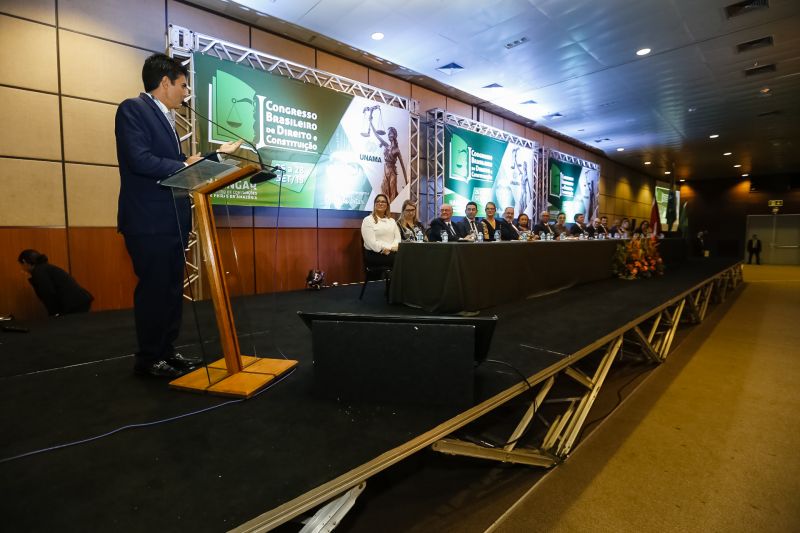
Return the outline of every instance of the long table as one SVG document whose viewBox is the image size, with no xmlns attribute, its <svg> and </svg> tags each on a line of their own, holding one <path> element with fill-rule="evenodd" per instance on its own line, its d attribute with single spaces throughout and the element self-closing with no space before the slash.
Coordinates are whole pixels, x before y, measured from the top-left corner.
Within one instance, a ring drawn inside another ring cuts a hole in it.
<svg viewBox="0 0 800 533">
<path fill-rule="evenodd" d="M 481 243 L 454 242 L 444 243 L 401 243 L 393 268 L 390 295 L 391 301 L 439 313 L 470 312 L 521 299 L 611 277 L 612 259 L 620 240 L 524 241 Z"/>
</svg>

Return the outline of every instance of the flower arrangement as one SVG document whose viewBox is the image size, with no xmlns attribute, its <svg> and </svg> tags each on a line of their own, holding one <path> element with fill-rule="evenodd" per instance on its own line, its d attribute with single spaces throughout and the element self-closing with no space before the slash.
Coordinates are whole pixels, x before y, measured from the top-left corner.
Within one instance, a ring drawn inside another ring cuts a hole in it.
<svg viewBox="0 0 800 533">
<path fill-rule="evenodd" d="M 653 238 L 641 238 L 635 237 L 618 245 L 613 261 L 612 270 L 618 277 L 630 280 L 642 278 L 647 278 L 657 275 L 662 275 L 664 271 L 664 264 L 658 249 L 658 241 Z"/>
</svg>

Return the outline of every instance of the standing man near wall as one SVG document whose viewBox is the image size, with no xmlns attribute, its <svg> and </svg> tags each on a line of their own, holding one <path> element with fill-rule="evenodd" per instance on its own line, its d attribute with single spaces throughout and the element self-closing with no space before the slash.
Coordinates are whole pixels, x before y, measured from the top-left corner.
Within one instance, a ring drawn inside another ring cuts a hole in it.
<svg viewBox="0 0 800 533">
<path fill-rule="evenodd" d="M 173 344 L 178 335 L 182 319 L 184 263 L 184 251 L 191 225 L 190 201 L 187 195 L 174 195 L 171 189 L 159 185 L 158 181 L 201 159 L 201 155 L 186 156 L 182 152 L 178 135 L 174 127 L 174 110 L 179 108 L 189 93 L 187 82 L 188 70 L 176 60 L 163 54 L 154 54 L 144 62 L 142 77 L 145 92 L 120 104 L 115 118 L 115 130 L 121 183 L 118 212 L 118 231 L 123 234 L 138 282 L 134 294 L 134 310 L 138 347 L 134 369 L 136 373 L 174 378 L 202 363 L 201 359 L 185 357 L 175 351 Z M 217 152 L 232 153 L 242 142 L 223 144 Z"/>
<path fill-rule="evenodd" d="M 748 264 L 751 264 L 754 254 L 755 256 L 757 265 L 760 265 L 760 253 L 762 249 L 762 243 L 755 233 L 752 237 L 747 244 L 747 250 L 749 255 L 748 260 Z"/>
</svg>

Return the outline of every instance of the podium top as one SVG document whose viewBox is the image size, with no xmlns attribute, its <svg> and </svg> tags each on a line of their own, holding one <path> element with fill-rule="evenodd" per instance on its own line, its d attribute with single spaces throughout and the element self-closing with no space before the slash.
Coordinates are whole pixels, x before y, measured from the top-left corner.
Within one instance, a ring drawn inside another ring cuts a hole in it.
<svg viewBox="0 0 800 533">
<path fill-rule="evenodd" d="M 200 187 L 208 185 L 219 181 L 242 168 L 234 164 L 216 162 L 209 159 L 204 159 L 185 168 L 158 182 L 160 184 L 168 187 L 192 191 Z"/>
</svg>

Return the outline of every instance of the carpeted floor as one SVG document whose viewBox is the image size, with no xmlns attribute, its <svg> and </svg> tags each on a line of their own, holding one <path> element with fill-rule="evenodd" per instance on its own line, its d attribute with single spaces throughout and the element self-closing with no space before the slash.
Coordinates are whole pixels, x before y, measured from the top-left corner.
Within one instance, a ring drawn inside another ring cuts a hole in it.
<svg viewBox="0 0 800 533">
<path fill-rule="evenodd" d="M 566 463 L 551 471 L 488 530 L 494 533 L 600 531 L 726 531 L 800 531 L 800 459 L 796 458 L 800 442 L 800 398 L 795 380 L 800 372 L 800 328 L 796 327 L 800 311 L 800 267 L 746 266 L 744 287 L 739 295 L 703 324 L 579 447 Z"/>
</svg>

